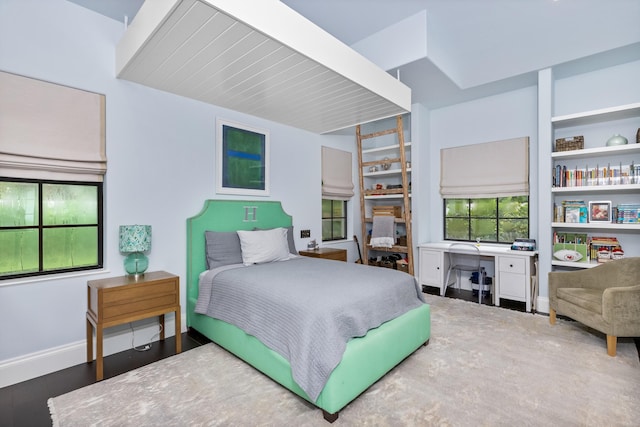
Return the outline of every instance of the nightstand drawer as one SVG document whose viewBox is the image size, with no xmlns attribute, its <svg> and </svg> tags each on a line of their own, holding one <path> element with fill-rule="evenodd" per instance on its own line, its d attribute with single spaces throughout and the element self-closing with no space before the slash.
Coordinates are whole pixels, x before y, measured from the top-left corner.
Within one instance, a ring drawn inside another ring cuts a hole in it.
<svg viewBox="0 0 640 427">
<path fill-rule="evenodd" d="M 153 298 L 147 298 L 136 301 L 124 302 L 120 304 L 112 305 L 105 305 L 102 314 L 102 320 L 105 322 L 109 322 L 124 317 L 129 317 L 133 314 L 139 314 L 143 315 L 157 310 L 161 310 L 175 306 L 177 303 L 175 294 L 170 294 L 168 295 L 164 295 Z"/>
<path fill-rule="evenodd" d="M 174 281 L 149 284 L 141 286 L 127 287 L 105 290 L 103 298 L 103 304 L 116 304 L 122 302 L 129 302 L 139 300 L 143 300 L 152 299 L 160 295 L 165 295 L 169 293 L 177 293 Z"/>
</svg>

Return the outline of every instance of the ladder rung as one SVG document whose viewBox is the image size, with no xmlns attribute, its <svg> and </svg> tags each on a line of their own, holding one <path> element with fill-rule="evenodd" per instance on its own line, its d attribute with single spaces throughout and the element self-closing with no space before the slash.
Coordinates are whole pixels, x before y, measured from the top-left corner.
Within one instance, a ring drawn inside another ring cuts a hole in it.
<svg viewBox="0 0 640 427">
<path fill-rule="evenodd" d="M 364 194 L 369 196 L 374 195 L 386 195 L 403 194 L 403 189 L 401 188 L 395 188 L 393 189 L 386 189 L 370 190 L 366 190 L 365 189 Z"/>
<path fill-rule="evenodd" d="M 392 128 L 394 129 L 390 129 L 377 132 L 369 134 L 361 135 L 360 138 L 363 139 L 368 139 L 385 135 L 396 133 L 398 132 L 397 128 Z"/>
</svg>

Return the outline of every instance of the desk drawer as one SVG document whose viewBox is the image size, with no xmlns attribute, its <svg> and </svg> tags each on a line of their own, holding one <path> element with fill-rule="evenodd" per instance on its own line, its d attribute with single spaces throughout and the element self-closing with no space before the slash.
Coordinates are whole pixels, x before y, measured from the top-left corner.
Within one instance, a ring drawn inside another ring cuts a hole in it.
<svg viewBox="0 0 640 427">
<path fill-rule="evenodd" d="M 517 274 L 526 274 L 526 260 L 522 257 L 499 257 L 499 271 Z"/>
<path fill-rule="evenodd" d="M 504 272 L 500 272 L 499 280 L 500 290 L 500 297 L 503 298 L 512 299 L 520 301 L 525 301 L 526 295 L 526 276 L 502 271 Z"/>
</svg>

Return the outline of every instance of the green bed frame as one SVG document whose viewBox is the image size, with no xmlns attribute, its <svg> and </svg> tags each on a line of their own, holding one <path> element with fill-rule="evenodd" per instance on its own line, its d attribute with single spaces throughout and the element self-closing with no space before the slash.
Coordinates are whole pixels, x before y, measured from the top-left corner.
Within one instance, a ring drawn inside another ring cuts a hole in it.
<svg viewBox="0 0 640 427">
<path fill-rule="evenodd" d="M 275 201 L 219 200 L 207 200 L 201 212 L 187 221 L 187 326 L 196 330 L 296 394 L 322 409 L 324 418 L 331 423 L 336 420 L 340 410 L 422 345 L 426 345 L 430 336 L 430 307 L 425 304 L 368 332 L 366 336 L 352 339 L 348 344 L 342 360 L 332 373 L 317 400 L 313 402 L 293 379 L 288 361 L 264 345 L 257 339 L 231 324 L 194 312 L 198 291 L 198 275 L 206 270 L 205 247 L 205 231 L 222 231 L 251 230 L 255 228 L 287 227 L 292 225 L 292 218 L 284 212 L 280 203 Z"/>
</svg>

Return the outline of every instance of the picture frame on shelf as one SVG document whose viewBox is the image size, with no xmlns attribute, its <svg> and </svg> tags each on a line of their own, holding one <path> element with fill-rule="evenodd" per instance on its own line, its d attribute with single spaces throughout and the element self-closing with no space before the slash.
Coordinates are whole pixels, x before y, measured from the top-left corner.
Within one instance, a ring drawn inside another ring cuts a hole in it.
<svg viewBox="0 0 640 427">
<path fill-rule="evenodd" d="M 612 201 L 589 201 L 589 222 L 611 222 L 612 214 Z"/>
<path fill-rule="evenodd" d="M 216 190 L 218 194 L 229 194 L 259 196 L 270 196 L 270 174 L 269 131 L 218 118 L 217 122 L 216 149 Z"/>
</svg>

